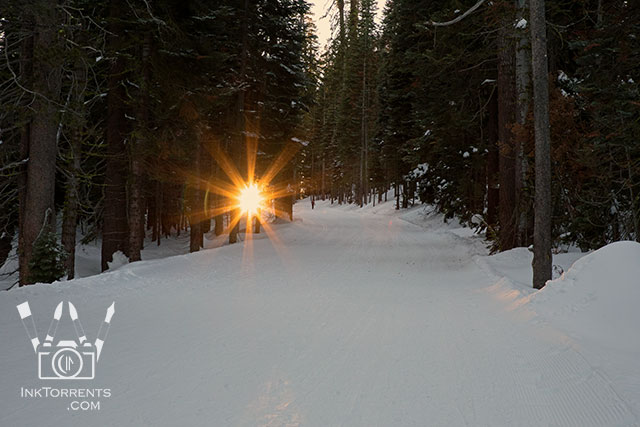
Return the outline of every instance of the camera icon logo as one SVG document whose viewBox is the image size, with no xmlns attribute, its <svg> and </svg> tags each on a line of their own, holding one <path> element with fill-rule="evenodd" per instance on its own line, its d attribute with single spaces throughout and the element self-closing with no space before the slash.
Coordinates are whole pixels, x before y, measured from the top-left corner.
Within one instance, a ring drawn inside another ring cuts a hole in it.
<svg viewBox="0 0 640 427">
<path fill-rule="evenodd" d="M 16 305 L 26 330 L 38 359 L 38 377 L 43 380 L 95 379 L 95 367 L 101 353 L 110 325 L 111 320 L 115 312 L 114 303 L 107 309 L 107 313 L 98 333 L 98 336 L 94 344 L 88 341 L 78 317 L 77 311 L 72 303 L 68 302 L 69 312 L 78 340 L 60 340 L 54 345 L 55 336 L 62 313 L 63 307 L 63 302 L 59 303 L 55 310 L 54 315 L 44 342 L 40 343 L 36 330 L 35 325 L 28 302 Z"/>
<path fill-rule="evenodd" d="M 40 379 L 93 379 L 95 376 L 95 366 L 96 356 L 95 347 L 90 343 L 86 343 L 82 346 L 78 346 L 75 341 L 65 341 L 61 340 L 56 347 L 43 343 L 38 350 L 38 373 Z"/>
</svg>

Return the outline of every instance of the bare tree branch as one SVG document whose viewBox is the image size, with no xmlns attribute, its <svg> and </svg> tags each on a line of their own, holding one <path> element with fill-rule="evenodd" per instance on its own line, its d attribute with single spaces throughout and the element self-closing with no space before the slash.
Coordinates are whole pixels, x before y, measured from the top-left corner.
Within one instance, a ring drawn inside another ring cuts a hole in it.
<svg viewBox="0 0 640 427">
<path fill-rule="evenodd" d="M 439 22 L 429 21 L 428 24 L 437 27 L 447 26 L 452 25 L 460 21 L 472 13 L 480 7 L 486 0 L 478 0 L 478 2 L 464 13 L 456 18 L 452 20 L 445 22 Z"/>
</svg>

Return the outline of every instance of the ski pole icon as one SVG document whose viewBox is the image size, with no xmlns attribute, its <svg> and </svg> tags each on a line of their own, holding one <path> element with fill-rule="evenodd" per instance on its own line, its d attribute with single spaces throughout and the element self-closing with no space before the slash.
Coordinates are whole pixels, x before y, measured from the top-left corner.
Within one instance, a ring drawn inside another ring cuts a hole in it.
<svg viewBox="0 0 640 427">
<path fill-rule="evenodd" d="M 62 313 L 63 307 L 63 302 L 60 302 L 55 309 L 53 318 L 50 325 L 45 339 L 45 343 L 51 343 L 54 339 Z"/>
<path fill-rule="evenodd" d="M 27 301 L 16 306 L 19 312 L 23 326 L 24 326 L 28 336 L 30 339 L 35 352 L 37 352 L 37 348 L 40 343 L 38 338 L 34 320 L 32 315 L 28 301 Z M 30 319 L 30 322 L 26 321 L 24 319 Z"/>
<path fill-rule="evenodd" d="M 113 316 L 115 312 L 115 301 L 108 307 L 104 322 L 101 325 L 96 338 L 95 344 L 96 350 L 97 348 L 96 360 L 100 360 L 99 359 L 104 342 L 105 341 L 110 327 L 110 323 Z"/>
<path fill-rule="evenodd" d="M 76 332 L 79 342 L 82 345 L 87 339 L 82 326 L 79 320 L 77 311 L 74 305 L 70 302 L 68 302 L 70 316 L 73 322 L 74 328 Z"/>
</svg>

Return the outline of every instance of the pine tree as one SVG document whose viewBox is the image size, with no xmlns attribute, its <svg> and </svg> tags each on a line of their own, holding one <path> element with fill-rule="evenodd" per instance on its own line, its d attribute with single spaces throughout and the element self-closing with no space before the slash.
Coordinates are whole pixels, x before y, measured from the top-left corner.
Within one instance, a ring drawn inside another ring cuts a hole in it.
<svg viewBox="0 0 640 427">
<path fill-rule="evenodd" d="M 68 255 L 57 241 L 56 234 L 50 231 L 44 230 L 34 242 L 29 268 L 29 272 L 28 283 L 50 283 L 59 279 L 65 275 L 66 271 L 65 260 Z"/>
</svg>

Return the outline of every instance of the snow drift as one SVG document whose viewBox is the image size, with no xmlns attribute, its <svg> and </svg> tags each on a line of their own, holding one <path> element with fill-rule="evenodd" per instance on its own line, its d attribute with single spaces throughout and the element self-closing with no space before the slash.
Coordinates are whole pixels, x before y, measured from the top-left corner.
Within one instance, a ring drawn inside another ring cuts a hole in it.
<svg viewBox="0 0 640 427">
<path fill-rule="evenodd" d="M 613 243 L 579 259 L 559 278 L 550 282 L 532 297 L 529 307 L 539 315 L 550 320 L 573 336 L 606 346 L 618 351 L 634 351 L 640 356 L 640 336 L 638 330 L 640 323 L 640 243 L 625 241 Z"/>
</svg>

